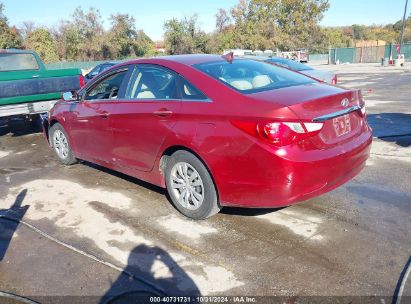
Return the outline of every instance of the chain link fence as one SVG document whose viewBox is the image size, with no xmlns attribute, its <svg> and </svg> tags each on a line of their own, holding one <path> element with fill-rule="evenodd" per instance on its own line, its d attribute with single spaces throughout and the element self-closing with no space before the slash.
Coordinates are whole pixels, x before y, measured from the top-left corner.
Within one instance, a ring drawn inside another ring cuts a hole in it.
<svg viewBox="0 0 411 304">
<path fill-rule="evenodd" d="M 396 45 L 386 45 L 382 46 L 357 47 L 353 48 L 336 48 L 330 49 L 329 54 L 329 61 L 331 64 L 344 63 L 375 63 L 380 62 L 384 58 L 389 58 L 396 59 L 398 55 Z M 411 43 L 407 43 L 402 46 L 401 52 L 404 56 L 406 61 L 411 61 Z"/>
</svg>

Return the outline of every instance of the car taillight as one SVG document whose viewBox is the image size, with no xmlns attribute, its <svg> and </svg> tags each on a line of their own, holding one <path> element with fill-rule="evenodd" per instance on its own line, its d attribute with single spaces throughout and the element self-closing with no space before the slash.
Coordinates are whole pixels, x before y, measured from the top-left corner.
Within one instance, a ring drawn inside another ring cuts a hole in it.
<svg viewBox="0 0 411 304">
<path fill-rule="evenodd" d="M 251 135 L 277 146 L 284 146 L 299 142 L 310 137 L 317 135 L 321 130 L 323 126 L 323 123 L 306 122 L 302 123 L 298 122 L 261 122 L 237 121 L 232 121 L 233 125 Z"/>
<path fill-rule="evenodd" d="M 361 112 L 362 116 L 366 117 L 366 108 L 365 103 L 362 92 L 361 90 L 356 90 L 358 91 L 354 91 L 353 94 L 352 98 L 355 103 L 361 108 Z"/>
<path fill-rule="evenodd" d="M 337 83 L 337 79 L 338 81 L 337 76 L 338 75 L 334 75 L 332 79 L 332 85 L 336 85 Z"/>
<path fill-rule="evenodd" d="M 80 75 L 79 78 L 79 82 L 80 88 L 84 87 L 86 83 L 85 84 L 85 79 L 83 75 Z"/>
</svg>

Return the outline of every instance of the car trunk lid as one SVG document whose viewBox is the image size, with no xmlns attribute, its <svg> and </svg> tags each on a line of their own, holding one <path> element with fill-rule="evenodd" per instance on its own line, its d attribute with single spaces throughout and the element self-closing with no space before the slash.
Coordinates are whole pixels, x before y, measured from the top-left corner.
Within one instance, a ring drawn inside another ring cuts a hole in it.
<svg viewBox="0 0 411 304">
<path fill-rule="evenodd" d="M 361 92 L 346 90 L 338 87 L 321 84 L 310 84 L 308 85 L 295 86 L 280 89 L 261 92 L 253 94 L 253 97 L 259 100 L 272 102 L 286 106 L 293 111 L 302 122 L 312 122 L 323 123 L 322 130 L 310 139 L 315 146 L 320 149 L 326 149 L 343 143 L 359 135 L 365 123 L 364 115 L 361 111 L 362 101 Z"/>
</svg>

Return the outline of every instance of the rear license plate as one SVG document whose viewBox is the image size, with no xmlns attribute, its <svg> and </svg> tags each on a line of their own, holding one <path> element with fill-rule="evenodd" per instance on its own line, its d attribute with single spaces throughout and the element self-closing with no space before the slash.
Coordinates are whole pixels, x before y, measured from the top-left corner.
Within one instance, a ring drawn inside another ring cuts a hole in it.
<svg viewBox="0 0 411 304">
<path fill-rule="evenodd" d="M 333 123 L 335 131 L 337 136 L 341 136 L 346 134 L 350 132 L 351 131 L 351 127 L 350 118 L 349 114 L 346 114 L 346 115 L 338 117 L 333 119 Z"/>
</svg>

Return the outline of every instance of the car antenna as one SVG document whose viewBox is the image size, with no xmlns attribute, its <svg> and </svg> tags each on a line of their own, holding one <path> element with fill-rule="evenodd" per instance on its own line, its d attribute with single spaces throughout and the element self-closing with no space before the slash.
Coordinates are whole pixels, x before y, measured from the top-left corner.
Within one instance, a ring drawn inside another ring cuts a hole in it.
<svg viewBox="0 0 411 304">
<path fill-rule="evenodd" d="M 233 62 L 234 58 L 234 52 L 230 52 L 226 54 L 221 57 L 227 61 L 227 62 L 231 64 Z"/>
</svg>

